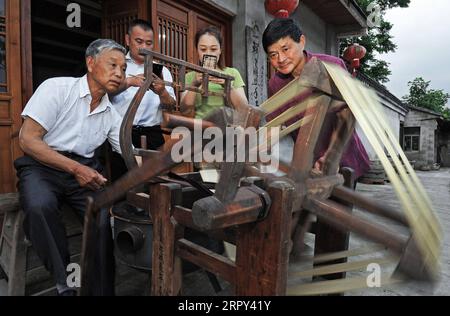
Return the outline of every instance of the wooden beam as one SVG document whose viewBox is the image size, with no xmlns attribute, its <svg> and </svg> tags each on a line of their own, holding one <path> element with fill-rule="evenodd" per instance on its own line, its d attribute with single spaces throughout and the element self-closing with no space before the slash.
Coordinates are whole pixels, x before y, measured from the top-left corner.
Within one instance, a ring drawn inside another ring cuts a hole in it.
<svg viewBox="0 0 450 316">
<path fill-rule="evenodd" d="M 351 231 L 373 241 L 384 245 L 393 251 L 401 254 L 407 243 L 407 240 L 399 235 L 383 226 L 355 216 L 348 213 L 346 209 L 336 202 L 329 200 L 324 200 L 308 199 L 305 203 L 305 208 L 317 215 L 320 219 L 338 229 L 342 231 Z"/>
<path fill-rule="evenodd" d="M 33 93 L 33 78 L 32 55 L 32 46 L 31 23 L 31 0 L 21 0 L 21 16 L 20 20 L 21 32 L 21 48 L 22 56 L 21 54 L 22 62 L 21 60 L 22 68 L 22 108 L 24 108 L 28 101 L 31 97 Z"/>
<path fill-rule="evenodd" d="M 286 291 L 288 265 L 289 259 L 290 229 L 292 217 L 292 198 L 295 192 L 294 188 L 287 182 L 278 181 L 271 184 L 267 190 L 272 200 L 272 204 L 267 218 L 256 225 L 252 224 L 242 225 L 238 227 L 236 248 L 236 262 L 237 280 L 235 290 L 235 294 L 239 296 L 262 296 L 285 295 Z"/>
<path fill-rule="evenodd" d="M 84 5 L 89 6 L 93 8 L 98 10 L 102 10 L 102 3 L 101 5 L 100 1 L 84 0 L 78 0 L 75 2 L 77 2 Z M 67 2 L 71 2 L 73 1 L 69 1 Z M 105 2 L 104 0 L 103 2 Z"/>
<path fill-rule="evenodd" d="M 11 120 L 0 119 L 0 126 L 11 126 L 13 123 L 13 121 Z"/>
<path fill-rule="evenodd" d="M 193 223 L 192 214 L 192 210 L 179 206 L 174 206 L 173 217 L 177 223 L 183 226 L 194 230 L 198 230 L 198 227 Z M 232 244 L 236 244 L 236 232 L 234 227 L 226 229 L 215 230 L 203 232 L 211 238 L 217 240 L 221 241 L 225 241 Z"/>
<path fill-rule="evenodd" d="M 67 58 L 62 57 L 48 54 L 39 53 L 35 53 L 34 56 L 37 58 L 45 59 L 53 62 L 54 64 L 55 62 L 68 63 L 74 65 L 78 65 L 82 64 L 82 61 L 78 61 Z"/>
<path fill-rule="evenodd" d="M 368 27 L 367 20 L 365 14 L 358 5 L 355 1 L 343 0 L 339 0 L 339 1 L 348 11 L 354 18 L 358 23 L 361 29 L 364 29 Z"/>
<path fill-rule="evenodd" d="M 150 198 L 148 194 L 129 191 L 127 194 L 127 202 L 132 205 L 139 208 L 147 210 L 148 209 L 149 209 L 150 202 Z"/>
<path fill-rule="evenodd" d="M 171 219 L 171 210 L 173 205 L 179 202 L 178 199 L 181 199 L 181 186 L 172 184 L 157 184 L 150 186 L 150 206 L 149 210 L 153 221 L 153 233 L 152 276 L 151 293 L 158 296 L 165 295 L 173 296 L 180 294 L 181 289 L 182 277 L 181 260 L 175 255 L 175 241 L 180 238 L 181 232 L 178 225 Z"/>
<path fill-rule="evenodd" d="M 85 48 L 80 47 L 78 46 L 66 44 L 60 41 L 48 39 L 40 37 L 33 37 L 33 41 L 44 44 L 54 46 L 71 50 L 79 52 L 85 52 Z"/>
<path fill-rule="evenodd" d="M 213 252 L 205 248 L 195 244 L 185 239 L 181 239 L 177 241 L 177 255 L 183 259 L 188 260 L 188 261 L 205 269 L 208 271 L 218 275 L 225 280 L 233 284 L 237 283 L 236 282 L 236 266 L 234 262 L 227 258 Z"/>
<path fill-rule="evenodd" d="M 42 18 L 36 17 L 32 17 L 32 22 L 38 24 L 47 26 L 62 30 L 68 32 L 75 33 L 92 38 L 98 38 L 98 34 L 93 32 L 84 31 L 76 28 L 68 28 L 66 25 L 53 22 L 49 20 Z"/>
<path fill-rule="evenodd" d="M 100 18 L 101 19 L 102 18 L 102 14 L 101 12 L 102 8 L 101 4 L 97 4 L 92 2 L 93 1 L 81 0 L 77 0 L 78 5 L 79 4 L 84 5 L 81 9 L 82 14 L 84 14 Z M 46 0 L 44 1 L 66 8 L 68 4 L 69 4 L 75 1 Z M 85 8 L 90 7 L 94 9 Z"/>
<path fill-rule="evenodd" d="M 14 211 L 18 211 L 20 207 L 19 200 L 19 194 L 17 193 L 7 193 L 9 194 L 4 194 L 0 195 L 0 214 L 3 214 L 7 212 Z"/>
</svg>

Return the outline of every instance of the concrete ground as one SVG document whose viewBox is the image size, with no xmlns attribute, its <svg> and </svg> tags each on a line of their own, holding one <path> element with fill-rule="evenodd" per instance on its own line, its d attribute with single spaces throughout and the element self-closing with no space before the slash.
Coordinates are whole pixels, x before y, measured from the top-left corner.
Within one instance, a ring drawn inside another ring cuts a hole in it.
<svg viewBox="0 0 450 316">
<path fill-rule="evenodd" d="M 351 296 L 355 295 L 362 296 L 403 296 L 410 295 L 414 296 L 423 295 L 434 295 L 438 296 L 445 295 L 450 295 L 450 183 L 450 169 L 442 169 L 438 171 L 425 172 L 417 171 L 417 174 L 430 198 L 443 231 L 441 262 L 440 267 L 441 270 L 438 282 L 432 286 L 428 284 L 417 282 L 409 282 L 392 285 L 384 286 L 380 288 L 368 288 L 346 292 L 345 295 Z M 357 191 L 380 202 L 384 203 L 396 209 L 401 210 L 400 205 L 391 185 L 367 185 L 358 183 L 357 187 Z M 383 225 L 392 231 L 402 234 L 407 232 L 402 226 L 372 215 L 368 215 L 355 208 L 354 210 L 355 214 L 363 217 L 372 222 Z M 351 234 L 350 241 L 350 249 L 365 249 L 376 245 L 365 240 L 354 234 Z M 350 257 L 348 261 L 353 262 L 378 258 L 387 253 L 382 251 L 364 255 Z M 346 274 L 348 278 L 355 277 L 362 277 L 367 280 L 373 270 L 367 272 L 367 264 L 365 267 Z M 294 264 L 290 266 L 291 273 L 300 270 L 312 269 L 312 265 Z M 381 265 L 381 274 L 391 274 L 396 267 L 396 263 L 388 265 Z M 313 246 L 313 236 L 309 235 L 305 239 L 306 245 Z M 297 282 L 294 278 L 289 280 L 287 285 L 294 286 L 303 282 Z M 312 247 L 308 249 L 312 253 Z"/>
<path fill-rule="evenodd" d="M 439 171 L 425 172 L 417 171 L 418 175 L 430 197 L 443 230 L 444 236 L 442 244 L 441 271 L 439 281 L 432 287 L 428 285 L 415 282 L 393 285 L 380 288 L 358 290 L 346 293 L 346 295 L 381 296 L 428 295 L 450 295 L 450 169 L 443 169 Z M 149 274 L 139 272 L 118 263 L 117 268 L 117 280 L 116 295 L 130 296 L 149 295 Z M 183 276 L 183 295 L 196 296 L 225 295 L 233 295 L 228 283 L 219 280 L 223 290 L 216 293 L 205 272 L 199 270 Z M 399 204 L 390 184 L 372 185 L 358 184 L 357 190 L 363 194 L 399 209 Z M 350 240 L 350 249 L 366 248 L 370 243 L 352 234 Z M 368 215 L 369 219 L 385 225 L 395 231 L 401 231 L 402 227 Z M 291 264 L 289 273 L 310 268 L 305 264 Z M 365 277 L 369 275 L 365 268 L 349 273 L 348 277 L 360 276 Z M 376 253 L 364 256 L 352 257 L 348 261 L 355 261 L 377 257 Z M 308 235 L 305 241 L 308 246 L 306 252 L 312 251 L 313 236 Z M 0 280 L 0 296 L 7 294 L 4 280 Z M 298 284 L 295 279 L 290 277 L 287 285 L 292 286 Z M 390 272 L 394 270 L 392 266 L 382 267 L 382 272 Z M 361 215 L 360 211 L 354 210 L 357 214 Z"/>
<path fill-rule="evenodd" d="M 433 287 L 419 282 L 413 282 L 387 287 L 383 289 L 370 289 L 352 292 L 351 295 L 378 295 L 397 296 L 412 295 L 416 296 L 421 295 L 446 296 L 450 296 L 450 169 L 446 168 L 438 171 L 433 171 L 427 172 L 417 171 L 417 174 L 426 190 L 434 207 L 435 211 L 443 232 L 441 249 L 440 274 L 439 280 Z M 392 206 L 400 210 L 399 203 L 392 189 L 392 185 L 378 186 L 371 186 L 362 184 L 358 184 L 358 191 L 379 201 L 383 201 L 388 205 Z M 357 246 L 360 241 L 356 236 L 352 236 L 350 240 L 350 248 Z M 389 225 L 390 228 L 398 231 L 398 227 L 394 225 Z"/>
</svg>

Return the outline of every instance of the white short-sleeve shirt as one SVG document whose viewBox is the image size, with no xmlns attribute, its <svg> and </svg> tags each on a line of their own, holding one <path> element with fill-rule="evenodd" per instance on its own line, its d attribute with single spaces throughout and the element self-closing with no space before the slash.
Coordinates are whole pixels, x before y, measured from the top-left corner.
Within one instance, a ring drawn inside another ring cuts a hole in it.
<svg viewBox="0 0 450 316">
<path fill-rule="evenodd" d="M 87 158 L 92 158 L 96 149 L 103 144 L 106 139 L 111 143 L 113 150 L 120 153 L 119 134 L 122 118 L 112 106 L 107 95 L 103 97 L 98 107 L 90 114 L 90 105 L 92 98 L 86 75 L 80 78 L 62 77 L 49 79 L 42 83 L 28 102 L 22 114 L 23 118 L 31 118 L 42 126 L 47 132 L 42 140 L 54 150 L 74 153 Z"/>
<path fill-rule="evenodd" d="M 162 121 L 162 111 L 160 107 L 160 98 L 157 94 L 150 90 L 146 92 L 138 109 L 134 120 L 133 125 L 152 126 L 160 125 Z M 122 117 L 124 116 L 132 100 L 136 94 L 139 88 L 137 87 L 129 87 L 127 90 L 115 96 L 111 100 L 113 105 Z M 128 53 L 126 56 L 127 66 L 126 73 L 127 77 L 133 75 L 140 75 L 144 74 L 144 64 L 140 65 L 135 62 Z M 173 82 L 172 76 L 169 70 L 164 66 L 162 72 L 164 80 L 168 82 Z M 166 86 L 166 89 L 170 96 L 176 99 L 174 90 L 171 86 Z"/>
</svg>

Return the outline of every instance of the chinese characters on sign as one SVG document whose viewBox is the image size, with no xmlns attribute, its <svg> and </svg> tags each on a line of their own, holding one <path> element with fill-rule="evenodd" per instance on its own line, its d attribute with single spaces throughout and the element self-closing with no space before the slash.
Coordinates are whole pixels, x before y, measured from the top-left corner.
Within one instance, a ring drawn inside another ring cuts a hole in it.
<svg viewBox="0 0 450 316">
<path fill-rule="evenodd" d="M 246 49 L 247 55 L 247 74 L 248 96 L 250 105 L 258 106 L 264 102 L 267 98 L 267 92 L 266 88 L 267 78 L 266 62 L 265 53 L 262 46 L 261 39 L 262 38 L 261 29 L 255 22 L 252 27 L 248 26 L 246 28 L 246 41 L 247 45 Z"/>
</svg>

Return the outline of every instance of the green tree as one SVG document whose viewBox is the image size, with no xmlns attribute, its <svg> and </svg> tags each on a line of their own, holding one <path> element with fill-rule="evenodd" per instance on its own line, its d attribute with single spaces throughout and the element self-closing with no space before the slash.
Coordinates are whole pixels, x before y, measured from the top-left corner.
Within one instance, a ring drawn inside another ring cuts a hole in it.
<svg viewBox="0 0 450 316">
<path fill-rule="evenodd" d="M 442 114 L 446 119 L 450 119 L 450 110 L 446 108 L 446 104 L 449 98 L 450 98 L 450 94 L 446 93 L 441 89 L 438 90 L 430 89 L 430 81 L 425 81 L 422 77 L 418 77 L 413 80 L 408 82 L 409 94 L 403 97 L 404 101 L 413 106 L 425 108 Z"/>
<path fill-rule="evenodd" d="M 450 110 L 449 108 L 445 108 L 442 114 L 443 114 L 443 116 L 445 119 L 450 121 Z"/>
<path fill-rule="evenodd" d="M 358 4 L 367 15 L 370 16 L 369 6 L 372 2 L 376 1 L 380 8 L 381 19 L 379 27 L 369 28 L 367 35 L 361 37 L 345 39 L 341 40 L 340 46 L 342 55 L 344 49 L 353 43 L 358 43 L 367 49 L 367 53 L 365 57 L 361 62 L 361 71 L 375 80 L 381 83 L 385 83 L 389 81 L 388 77 L 391 73 L 388 62 L 380 59 L 376 55 L 395 51 L 397 47 L 390 32 L 393 26 L 390 22 L 384 20 L 384 16 L 387 10 L 396 7 L 400 7 L 405 8 L 409 6 L 410 0 L 355 0 Z"/>
</svg>

